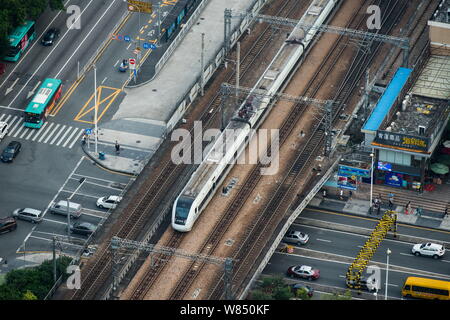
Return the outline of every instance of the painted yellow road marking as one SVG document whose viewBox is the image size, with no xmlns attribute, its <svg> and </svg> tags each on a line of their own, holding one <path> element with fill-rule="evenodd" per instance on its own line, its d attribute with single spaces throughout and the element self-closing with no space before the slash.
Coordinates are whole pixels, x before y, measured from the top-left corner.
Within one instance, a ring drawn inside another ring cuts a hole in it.
<svg viewBox="0 0 450 320">
<path fill-rule="evenodd" d="M 50 116 L 54 116 L 60 111 L 67 101 L 71 96 L 78 86 L 83 80 L 85 76 L 86 75 L 82 75 L 79 79 L 76 80 L 62 98 L 55 108 L 55 109 L 51 114 L 50 112 Z M 108 35 L 109 40 L 108 41 L 102 49 L 97 55 L 92 64 L 95 64 L 103 53 L 109 46 L 112 41 L 112 37 Z M 123 27 L 129 19 L 131 17 L 131 13 L 129 13 L 123 20 L 113 34 L 117 34 Z M 91 67 L 86 70 L 86 72 L 90 70 L 92 68 Z"/>
<path fill-rule="evenodd" d="M 319 209 L 307 208 L 307 210 L 312 211 L 330 214 L 341 216 L 365 220 L 372 221 L 376 222 L 379 219 L 358 216 L 335 212 Z M 405 227 L 418 229 L 422 230 L 438 232 L 446 234 L 450 234 L 450 231 L 441 230 L 432 228 L 423 227 L 410 225 L 401 223 L 396 224 Z"/>
<path fill-rule="evenodd" d="M 97 123 L 98 123 L 122 90 L 118 88 L 115 88 L 103 86 L 99 86 L 97 89 L 97 108 L 98 116 Z M 92 103 L 92 107 L 90 102 L 93 102 L 94 94 L 92 94 L 88 101 L 85 104 L 74 119 L 76 121 L 85 123 L 94 124 L 93 116 L 95 112 L 95 103 Z M 112 92 L 105 97 L 101 96 L 106 94 L 103 92 L 108 90 L 112 90 Z M 84 117 L 89 118 L 89 120 L 83 120 Z M 87 116 L 90 115 L 90 117 Z"/>
<path fill-rule="evenodd" d="M 166 6 L 172 5 L 173 6 L 179 1 L 177 0 L 165 0 L 167 1 L 163 1 L 161 5 L 161 7 Z"/>
</svg>

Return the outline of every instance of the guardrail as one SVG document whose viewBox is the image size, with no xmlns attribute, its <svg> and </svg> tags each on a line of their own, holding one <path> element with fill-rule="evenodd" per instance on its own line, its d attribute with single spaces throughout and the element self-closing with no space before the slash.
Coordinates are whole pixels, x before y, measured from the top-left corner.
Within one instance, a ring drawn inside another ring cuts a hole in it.
<svg viewBox="0 0 450 320">
<path fill-rule="evenodd" d="M 281 229 L 279 233 L 274 240 L 272 246 L 268 249 L 266 254 L 247 285 L 239 297 L 239 301 L 245 299 L 251 287 L 254 282 L 260 275 L 263 270 L 266 266 L 273 254 L 276 250 L 279 244 L 293 222 L 297 219 L 300 214 L 308 204 L 314 197 L 318 191 L 322 188 L 323 185 L 333 173 L 340 159 L 339 155 L 334 162 L 327 171 L 294 211 L 288 219 Z"/>
</svg>

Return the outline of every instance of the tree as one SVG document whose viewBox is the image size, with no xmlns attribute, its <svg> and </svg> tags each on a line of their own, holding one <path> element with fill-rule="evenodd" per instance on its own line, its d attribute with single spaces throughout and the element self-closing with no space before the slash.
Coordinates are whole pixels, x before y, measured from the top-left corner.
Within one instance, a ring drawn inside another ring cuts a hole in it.
<svg viewBox="0 0 450 320">
<path fill-rule="evenodd" d="M 251 292 L 251 299 L 254 300 L 273 300 L 272 295 L 268 293 L 264 292 L 260 290 L 255 290 Z"/>
<path fill-rule="evenodd" d="M 263 278 L 262 282 L 260 285 L 260 289 L 255 290 L 251 292 L 251 299 L 258 300 L 288 300 L 294 296 L 290 289 L 285 282 L 284 278 L 279 275 L 273 276 Z"/>
<path fill-rule="evenodd" d="M 309 300 L 312 298 L 307 294 L 307 290 L 304 288 L 300 288 L 296 290 L 295 295 L 298 298 L 302 300 Z"/>
</svg>

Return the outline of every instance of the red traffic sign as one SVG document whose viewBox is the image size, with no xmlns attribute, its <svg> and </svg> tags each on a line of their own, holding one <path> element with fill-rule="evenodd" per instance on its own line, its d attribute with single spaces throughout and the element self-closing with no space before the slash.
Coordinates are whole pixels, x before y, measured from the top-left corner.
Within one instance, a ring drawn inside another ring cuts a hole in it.
<svg viewBox="0 0 450 320">
<path fill-rule="evenodd" d="M 132 58 L 130 59 L 129 60 L 129 64 L 131 65 L 135 65 L 136 61 L 136 60 Z"/>
</svg>

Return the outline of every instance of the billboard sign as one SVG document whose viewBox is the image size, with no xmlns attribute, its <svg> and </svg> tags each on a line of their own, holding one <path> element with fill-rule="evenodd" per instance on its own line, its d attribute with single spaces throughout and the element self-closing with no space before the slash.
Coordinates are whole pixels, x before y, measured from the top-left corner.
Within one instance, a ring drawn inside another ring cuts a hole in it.
<svg viewBox="0 0 450 320">
<path fill-rule="evenodd" d="M 403 179 L 402 180 L 402 175 L 397 173 L 391 172 L 387 172 L 385 175 L 385 184 L 396 187 L 401 187 Z"/>
<path fill-rule="evenodd" d="M 339 176 L 338 174 L 338 177 L 337 184 L 339 188 L 341 188 L 353 190 L 357 190 L 357 180 L 356 176 L 355 178 L 344 176 Z"/>
</svg>

